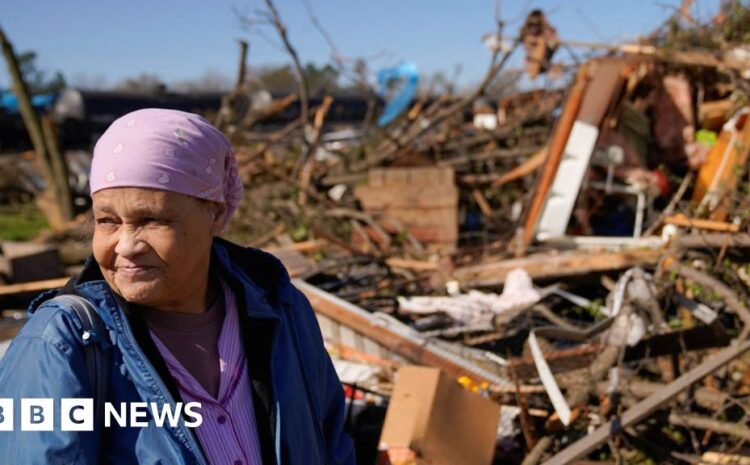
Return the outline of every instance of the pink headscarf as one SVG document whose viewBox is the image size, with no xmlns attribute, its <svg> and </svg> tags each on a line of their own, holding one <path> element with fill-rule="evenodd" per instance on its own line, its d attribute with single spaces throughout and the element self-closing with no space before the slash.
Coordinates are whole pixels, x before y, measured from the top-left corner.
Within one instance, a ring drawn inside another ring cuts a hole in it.
<svg viewBox="0 0 750 465">
<path fill-rule="evenodd" d="M 129 113 L 113 122 L 95 145 L 90 176 L 90 186 L 91 194 L 104 189 L 119 187 L 144 187 L 171 191 L 227 204 L 227 222 L 240 202 L 243 190 L 238 174 L 235 156 L 226 137 L 201 116 L 181 111 L 164 109 L 143 109 Z"/>
</svg>

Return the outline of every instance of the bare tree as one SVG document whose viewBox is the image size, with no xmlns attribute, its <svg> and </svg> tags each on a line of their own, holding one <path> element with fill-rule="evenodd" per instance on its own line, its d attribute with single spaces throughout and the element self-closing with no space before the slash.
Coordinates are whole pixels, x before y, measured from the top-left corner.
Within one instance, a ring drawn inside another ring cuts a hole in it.
<svg viewBox="0 0 750 465">
<path fill-rule="evenodd" d="M 18 99 L 20 112 L 33 145 L 44 177 L 47 183 L 48 189 L 42 196 L 40 204 L 50 223 L 57 228 L 73 218 L 73 207 L 71 190 L 68 180 L 68 172 L 67 165 L 59 148 L 58 139 L 52 121 L 48 119 L 40 120 L 31 103 L 30 93 L 21 73 L 18 62 L 11 43 L 7 39 L 2 29 L 0 29 L 0 45 L 9 70 L 13 85 L 13 91 Z"/>
<path fill-rule="evenodd" d="M 286 26 L 283 22 L 277 8 L 272 0 L 265 0 L 267 10 L 255 10 L 255 15 L 253 16 L 236 11 L 237 16 L 241 24 L 247 29 L 251 31 L 264 26 L 270 26 L 274 28 L 282 41 L 284 48 L 290 57 L 297 82 L 299 92 L 300 108 L 300 120 L 304 128 L 309 124 L 309 89 L 303 68 L 296 50 L 289 39 Z"/>
</svg>

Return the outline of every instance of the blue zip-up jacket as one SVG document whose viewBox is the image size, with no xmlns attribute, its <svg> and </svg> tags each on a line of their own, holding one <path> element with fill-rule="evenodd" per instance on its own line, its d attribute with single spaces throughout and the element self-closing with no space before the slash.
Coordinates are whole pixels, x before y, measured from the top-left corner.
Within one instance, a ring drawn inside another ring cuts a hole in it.
<svg viewBox="0 0 750 465">
<path fill-rule="evenodd" d="M 274 257 L 257 249 L 243 248 L 217 238 L 213 244 L 211 272 L 220 274 L 236 295 L 240 312 L 264 462 L 284 465 L 355 464 L 352 441 L 343 430 L 345 413 L 343 391 L 330 359 L 325 350 L 317 321 L 307 298 L 293 286 L 283 265 Z M 179 427 L 156 427 L 152 420 L 147 427 L 96 427 L 94 432 L 60 431 L 60 398 L 93 398 L 92 388 L 85 359 L 80 324 L 73 310 L 48 302 L 53 293 L 46 293 L 31 303 L 29 319 L 14 340 L 0 363 L 0 398 L 12 398 L 15 402 L 15 431 L 0 431 L 0 463 L 18 465 L 65 464 L 160 465 L 207 464 L 196 435 L 181 423 Z M 178 402 L 178 394 L 149 338 L 145 337 L 142 322 L 122 299 L 115 295 L 102 277 L 95 262 L 90 260 L 83 272 L 67 289 L 87 298 L 96 308 L 108 330 L 106 337 L 94 337 L 85 342 L 101 344 L 110 359 L 108 402 L 118 406 L 123 402 L 154 402 L 160 405 Z M 20 398 L 54 398 L 55 419 L 53 431 L 20 431 Z"/>
</svg>

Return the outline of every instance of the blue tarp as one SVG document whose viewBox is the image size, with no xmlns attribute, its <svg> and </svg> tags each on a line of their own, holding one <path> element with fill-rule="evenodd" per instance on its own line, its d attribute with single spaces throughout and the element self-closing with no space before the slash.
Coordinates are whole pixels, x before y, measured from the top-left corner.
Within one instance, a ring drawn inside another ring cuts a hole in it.
<svg viewBox="0 0 750 465">
<path fill-rule="evenodd" d="M 32 106 L 36 109 L 44 112 L 50 110 L 56 98 L 56 94 L 50 93 L 48 94 L 40 94 L 32 96 Z M 15 94 L 11 92 L 0 92 L 0 107 L 7 112 L 13 114 L 18 113 L 19 109 L 18 104 L 18 100 Z"/>
<path fill-rule="evenodd" d="M 419 77 L 418 69 L 414 63 L 408 62 L 393 68 L 382 69 L 378 73 L 378 83 L 381 96 L 387 100 L 386 105 L 382 114 L 378 120 L 378 125 L 385 126 L 391 122 L 407 109 L 416 94 Z M 390 99 L 386 98 L 390 85 L 395 81 L 400 81 L 403 83 L 398 93 Z"/>
</svg>

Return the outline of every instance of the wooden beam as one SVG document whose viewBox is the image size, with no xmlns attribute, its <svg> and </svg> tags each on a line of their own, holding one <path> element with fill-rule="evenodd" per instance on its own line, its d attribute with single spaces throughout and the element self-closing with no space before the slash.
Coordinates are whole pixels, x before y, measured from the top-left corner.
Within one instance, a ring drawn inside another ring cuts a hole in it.
<svg viewBox="0 0 750 465">
<path fill-rule="evenodd" d="M 392 257 L 385 260 L 387 265 L 393 268 L 409 269 L 416 271 L 438 271 L 440 268 L 440 263 L 438 262 L 419 260 L 396 257 Z"/>
<path fill-rule="evenodd" d="M 497 375 L 497 370 L 485 370 L 472 361 L 457 355 L 420 336 L 417 332 L 395 319 L 379 318 L 362 309 L 301 280 L 294 280 L 294 285 L 304 293 L 309 300 L 315 312 L 325 316 L 376 342 L 391 351 L 416 364 L 440 368 L 453 377 L 467 376 L 478 382 L 486 382 L 493 386 L 511 385 L 510 381 Z"/>
<path fill-rule="evenodd" d="M 531 174 L 544 164 L 547 154 L 547 146 L 544 146 L 525 161 L 516 167 L 501 175 L 492 182 L 492 187 L 497 188 L 503 185 Z"/>
<path fill-rule="evenodd" d="M 554 180 L 569 136 L 577 115 L 587 86 L 589 73 L 588 66 L 584 64 L 579 70 L 577 77 L 564 106 L 562 114 L 557 124 L 544 159 L 544 163 L 526 218 L 523 235 L 523 245 L 525 246 L 531 243 L 536 229 L 537 222 L 547 198 L 547 195 Z"/>
<path fill-rule="evenodd" d="M 41 292 L 61 287 L 65 285 L 70 278 L 71 277 L 66 277 L 62 278 L 58 278 L 46 280 L 6 285 L 0 286 L 0 297 L 8 296 L 25 293 L 37 292 Z"/>
<path fill-rule="evenodd" d="M 524 269 L 532 279 L 547 279 L 579 275 L 595 272 L 602 272 L 628 268 L 636 266 L 657 264 L 661 251 L 657 249 L 638 249 L 629 251 L 596 253 L 579 251 L 571 253 L 533 255 L 517 259 L 509 259 L 459 268 L 454 271 L 453 276 L 463 285 L 468 287 L 501 285 L 510 271 L 519 268 Z"/>
<path fill-rule="evenodd" d="M 728 234 L 730 233 L 697 233 L 688 235 L 681 236 L 671 239 L 671 245 L 677 248 L 717 248 L 730 247 L 745 248 L 750 247 L 750 234 L 746 233 Z"/>
<path fill-rule="evenodd" d="M 719 232 L 739 232 L 740 228 L 738 224 L 735 224 L 721 221 L 701 219 L 696 219 L 690 218 L 683 214 L 677 214 L 665 218 L 664 222 L 667 224 L 671 224 L 676 226 L 701 229 Z"/>
</svg>

